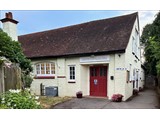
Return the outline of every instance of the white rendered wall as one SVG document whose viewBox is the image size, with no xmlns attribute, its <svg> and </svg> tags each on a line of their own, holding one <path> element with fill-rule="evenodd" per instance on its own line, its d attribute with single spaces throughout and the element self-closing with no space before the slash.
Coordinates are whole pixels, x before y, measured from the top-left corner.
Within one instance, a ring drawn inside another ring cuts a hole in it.
<svg viewBox="0 0 160 120">
<path fill-rule="evenodd" d="M 139 70 L 140 72 L 141 68 L 141 61 L 140 56 L 138 56 L 140 60 L 139 60 L 135 57 L 136 56 L 132 54 L 132 36 L 135 36 L 135 28 L 139 29 L 138 28 L 138 23 L 137 18 L 133 27 L 129 42 L 126 50 L 125 59 L 125 66 L 129 71 L 130 65 L 131 67 L 131 71 L 130 69 L 131 77 L 131 82 L 125 82 L 125 94 L 126 96 L 124 98 L 125 100 L 132 96 L 133 88 L 133 70 L 134 68 Z M 139 86 L 137 87 L 141 87 L 142 84 L 140 84 L 141 81 L 139 80 L 138 82 Z M 138 40 L 138 47 L 140 47 L 140 44 Z M 125 75 L 127 75 L 126 73 Z M 140 53 L 140 50 L 139 51 Z"/>
<path fill-rule="evenodd" d="M 3 25 L 3 31 L 7 33 L 12 39 L 13 40 L 17 41 L 18 40 L 17 33 L 17 24 L 13 23 L 8 21 L 9 22 L 4 22 Z"/>
<path fill-rule="evenodd" d="M 89 67 L 93 65 L 104 65 L 108 66 L 107 86 L 107 96 L 110 100 L 112 96 L 112 95 L 118 93 L 124 95 L 123 101 L 124 100 L 125 100 L 132 96 L 133 85 L 131 81 L 131 83 L 127 83 L 126 80 L 126 70 L 128 66 L 127 66 L 130 62 L 134 67 L 139 68 L 140 66 L 140 62 L 135 63 L 135 58 L 132 54 L 130 46 L 131 46 L 131 42 L 129 42 L 126 53 L 114 54 L 109 55 L 109 60 L 101 62 L 84 63 L 80 63 L 80 57 L 70 58 L 66 58 L 50 59 L 46 60 L 32 61 L 33 66 L 35 63 L 42 62 L 55 62 L 55 66 L 56 72 L 55 79 L 34 79 L 33 84 L 32 82 L 31 88 L 34 92 L 32 93 L 40 94 L 40 84 L 42 83 L 46 86 L 58 86 L 59 97 L 60 96 L 76 96 L 76 92 L 79 91 L 83 91 L 84 96 L 85 95 L 89 95 L 90 87 Z M 76 76 L 75 83 L 69 83 L 69 68 L 70 64 L 75 66 Z M 111 80 L 110 76 L 114 76 L 114 80 Z M 34 70 L 35 72 L 35 68 L 34 66 Z"/>
<path fill-rule="evenodd" d="M 42 60 L 32 62 L 33 65 L 39 62 L 55 62 L 56 73 L 55 78 L 56 79 L 34 79 L 34 81 L 32 83 L 31 88 L 33 92 L 34 93 L 39 95 L 40 93 L 40 84 L 43 83 L 43 85 L 48 86 L 58 86 L 59 97 L 60 96 L 76 96 L 76 92 L 79 91 L 83 91 L 83 95 L 90 95 L 90 79 L 89 75 L 90 75 L 89 71 L 89 67 L 93 65 L 103 65 L 108 66 L 107 86 L 107 96 L 110 100 L 112 96 L 112 95 L 116 93 L 119 93 L 125 96 L 125 70 L 116 70 L 116 68 L 124 68 L 125 66 L 125 54 L 123 53 L 120 54 L 114 54 L 110 55 L 109 60 L 109 61 L 100 62 L 96 63 L 96 62 L 82 64 L 80 63 L 80 59 L 79 57 L 75 58 L 64 58 L 45 60 L 40 61 Z M 69 83 L 69 66 L 71 65 L 75 65 L 76 72 L 76 76 L 75 83 Z M 112 80 L 111 81 L 110 76 L 114 76 L 114 80 Z M 58 78 L 58 76 L 62 76 L 65 78 Z M 35 71 L 35 66 L 34 68 L 34 73 Z"/>
</svg>

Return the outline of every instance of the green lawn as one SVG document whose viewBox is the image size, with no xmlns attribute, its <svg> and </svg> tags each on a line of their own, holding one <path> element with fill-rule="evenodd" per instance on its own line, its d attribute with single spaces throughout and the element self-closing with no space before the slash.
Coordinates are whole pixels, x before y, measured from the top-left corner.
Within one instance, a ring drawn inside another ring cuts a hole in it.
<svg viewBox="0 0 160 120">
<path fill-rule="evenodd" d="M 43 110 L 44 109 L 48 109 L 57 104 L 60 103 L 64 102 L 71 99 L 71 97 L 58 97 L 44 96 L 40 96 L 40 98 L 39 99 Z"/>
</svg>

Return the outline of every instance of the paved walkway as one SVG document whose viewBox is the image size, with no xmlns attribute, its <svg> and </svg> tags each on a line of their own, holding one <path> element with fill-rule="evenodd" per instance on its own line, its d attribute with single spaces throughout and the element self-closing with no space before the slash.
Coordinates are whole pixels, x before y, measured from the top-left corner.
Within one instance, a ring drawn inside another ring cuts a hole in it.
<svg viewBox="0 0 160 120">
<path fill-rule="evenodd" d="M 71 100 L 57 105 L 52 108 L 55 109 L 157 109 L 159 104 L 158 105 L 158 100 L 156 92 L 152 89 L 147 89 L 144 91 L 139 93 L 139 95 L 126 102 L 112 102 L 104 98 L 89 98 L 85 97 L 80 99 L 74 98 Z"/>
</svg>

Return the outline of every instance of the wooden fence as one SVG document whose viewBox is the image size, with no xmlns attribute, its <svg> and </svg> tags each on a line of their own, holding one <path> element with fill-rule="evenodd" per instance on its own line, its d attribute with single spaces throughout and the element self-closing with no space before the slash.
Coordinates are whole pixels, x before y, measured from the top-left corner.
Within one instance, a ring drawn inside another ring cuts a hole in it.
<svg viewBox="0 0 160 120">
<path fill-rule="evenodd" d="M 0 67 L 0 93 L 7 91 L 10 89 L 20 89 L 22 85 L 21 80 L 21 71 L 20 67 L 15 64 L 13 64 L 9 67 L 2 65 Z"/>
<path fill-rule="evenodd" d="M 3 72 L 2 68 L 3 68 L 1 64 L 0 69 L 0 93 L 4 92 L 4 77 L 3 74 L 4 76 Z"/>
</svg>

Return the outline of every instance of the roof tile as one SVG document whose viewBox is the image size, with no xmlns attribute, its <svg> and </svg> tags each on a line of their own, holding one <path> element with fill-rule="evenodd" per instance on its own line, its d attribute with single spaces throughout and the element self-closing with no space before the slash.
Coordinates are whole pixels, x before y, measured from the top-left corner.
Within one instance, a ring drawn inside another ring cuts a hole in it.
<svg viewBox="0 0 160 120">
<path fill-rule="evenodd" d="M 125 50 L 127 46 L 130 36 L 135 20 L 137 16 L 137 12 L 132 14 L 127 15 L 106 19 L 93 21 L 81 24 L 74 25 L 57 29 L 40 32 L 24 35 L 18 37 L 18 39 L 22 46 L 24 53 L 28 58 L 51 57 L 55 57 L 62 56 L 84 54 L 97 53 L 104 52 L 102 53 L 113 51 Z"/>
</svg>

